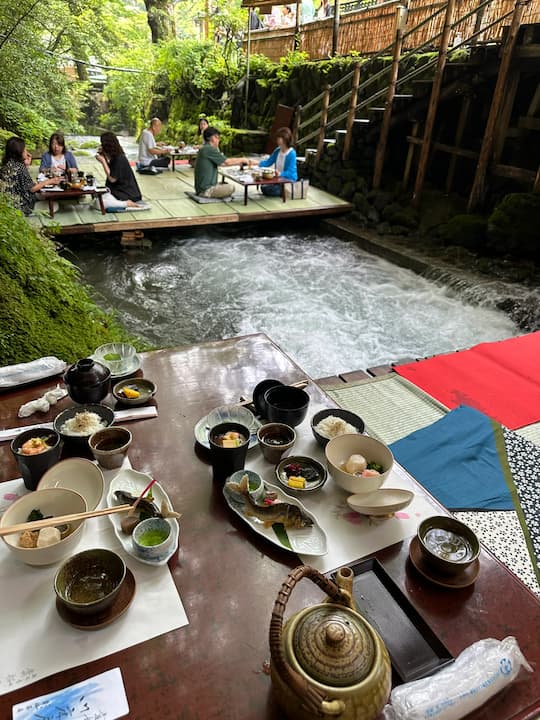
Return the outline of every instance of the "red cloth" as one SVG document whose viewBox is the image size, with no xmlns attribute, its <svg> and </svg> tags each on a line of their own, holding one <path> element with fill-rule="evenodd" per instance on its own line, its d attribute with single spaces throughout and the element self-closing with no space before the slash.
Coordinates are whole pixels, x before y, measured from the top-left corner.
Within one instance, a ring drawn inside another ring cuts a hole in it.
<svg viewBox="0 0 540 720">
<path fill-rule="evenodd" d="M 497 420 L 512 430 L 540 421 L 540 331 L 498 342 L 480 344 L 468 350 L 395 367 L 398 373 L 451 409 L 463 404 L 471 406 Z"/>
</svg>

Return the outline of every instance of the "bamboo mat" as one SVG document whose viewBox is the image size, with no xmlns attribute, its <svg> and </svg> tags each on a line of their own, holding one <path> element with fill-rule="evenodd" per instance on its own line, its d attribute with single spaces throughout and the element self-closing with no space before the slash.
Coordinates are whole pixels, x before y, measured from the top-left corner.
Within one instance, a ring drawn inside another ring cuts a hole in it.
<svg viewBox="0 0 540 720">
<path fill-rule="evenodd" d="M 364 419 L 368 433 L 389 444 L 437 421 L 447 413 L 448 409 L 426 393 L 395 373 L 344 384 L 324 386 L 325 392 L 340 406 L 357 414 Z M 540 596 L 540 587 L 529 554 L 517 513 L 513 511 L 498 512 L 455 512 L 456 517 L 469 525 L 496 557 L 525 583 L 534 592 Z M 513 431 L 540 446 L 540 422 Z M 510 536 L 513 542 L 508 542 Z"/>
</svg>

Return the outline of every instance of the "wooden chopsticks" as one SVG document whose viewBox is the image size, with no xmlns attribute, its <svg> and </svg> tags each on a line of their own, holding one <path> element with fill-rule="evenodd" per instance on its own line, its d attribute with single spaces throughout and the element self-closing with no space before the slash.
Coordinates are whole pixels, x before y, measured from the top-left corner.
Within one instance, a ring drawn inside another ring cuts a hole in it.
<svg viewBox="0 0 540 720">
<path fill-rule="evenodd" d="M 64 524 L 101 516 L 129 511 L 132 506 L 128 504 L 124 504 L 119 506 L 61 516 L 53 517 L 35 521 L 20 523 L 10 526 L 0 528 L 0 537 L 28 530 L 39 530 L 46 527 L 53 527 Z"/>
</svg>

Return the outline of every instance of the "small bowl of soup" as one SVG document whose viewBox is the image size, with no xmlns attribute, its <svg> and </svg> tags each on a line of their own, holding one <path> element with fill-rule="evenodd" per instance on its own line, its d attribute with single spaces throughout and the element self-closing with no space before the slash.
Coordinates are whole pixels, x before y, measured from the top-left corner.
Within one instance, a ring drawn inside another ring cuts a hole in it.
<svg viewBox="0 0 540 720">
<path fill-rule="evenodd" d="M 276 464 L 280 461 L 284 453 L 293 447 L 296 441 L 296 431 L 291 427 L 282 423 L 269 423 L 260 427 L 257 432 L 258 441 L 264 458 L 269 462 Z"/>
<path fill-rule="evenodd" d="M 465 524 L 449 516 L 434 516 L 421 521 L 417 531 L 417 536 L 422 554 L 426 560 L 434 570 L 449 575 L 458 575 L 473 563 L 478 557 L 480 550 L 479 540 L 473 531 Z"/>
</svg>

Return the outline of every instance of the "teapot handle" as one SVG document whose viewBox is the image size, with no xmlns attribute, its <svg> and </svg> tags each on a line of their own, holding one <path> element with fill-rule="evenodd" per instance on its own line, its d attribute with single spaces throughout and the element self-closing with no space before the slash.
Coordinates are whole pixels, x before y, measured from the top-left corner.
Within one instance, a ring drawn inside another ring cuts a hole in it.
<svg viewBox="0 0 540 720">
<path fill-rule="evenodd" d="M 342 604 L 349 605 L 350 599 L 347 593 L 342 591 L 338 586 L 315 569 L 309 566 L 301 565 L 291 571 L 280 589 L 273 608 L 269 634 L 270 651 L 272 662 L 277 672 L 302 700 L 304 706 L 317 717 L 321 717 L 330 710 L 325 694 L 315 688 L 304 678 L 291 668 L 285 657 L 282 645 L 282 632 L 284 611 L 288 600 L 293 589 L 300 580 L 306 577 L 310 579 L 324 591 L 332 601 Z M 344 708 L 337 706 L 332 714 L 340 714 Z"/>
</svg>

